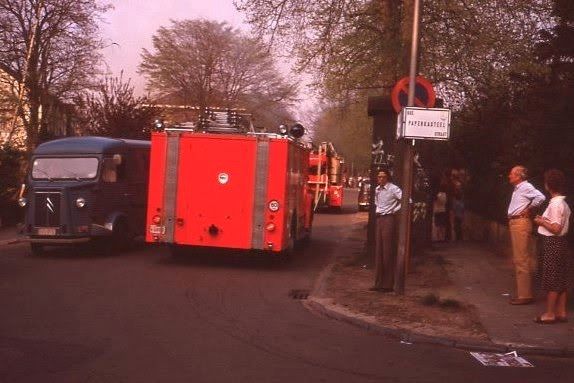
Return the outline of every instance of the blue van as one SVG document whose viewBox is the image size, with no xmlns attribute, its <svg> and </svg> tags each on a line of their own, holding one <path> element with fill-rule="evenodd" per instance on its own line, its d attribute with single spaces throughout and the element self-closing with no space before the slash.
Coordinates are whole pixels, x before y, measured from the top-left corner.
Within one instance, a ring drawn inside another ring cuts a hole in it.
<svg viewBox="0 0 574 383">
<path fill-rule="evenodd" d="M 40 254 L 45 246 L 81 243 L 100 238 L 111 244 L 129 243 L 134 237 L 145 234 L 145 222 L 149 169 L 150 141 L 145 141 L 86 136 L 88 137 L 72 137 L 54 140 L 39 145 L 32 155 L 26 183 L 19 204 L 26 209 L 22 232 L 29 243 L 33 254 Z"/>
</svg>

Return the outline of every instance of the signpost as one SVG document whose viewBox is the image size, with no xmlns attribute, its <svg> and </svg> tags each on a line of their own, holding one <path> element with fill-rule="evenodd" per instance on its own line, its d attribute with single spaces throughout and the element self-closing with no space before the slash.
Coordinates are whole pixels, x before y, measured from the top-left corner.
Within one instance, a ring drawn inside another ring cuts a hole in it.
<svg viewBox="0 0 574 383">
<path fill-rule="evenodd" d="M 435 140 L 448 140 L 450 137 L 450 129 L 451 113 L 450 109 L 438 108 L 431 108 L 405 107 L 399 114 L 397 122 L 397 138 Z"/>
</svg>

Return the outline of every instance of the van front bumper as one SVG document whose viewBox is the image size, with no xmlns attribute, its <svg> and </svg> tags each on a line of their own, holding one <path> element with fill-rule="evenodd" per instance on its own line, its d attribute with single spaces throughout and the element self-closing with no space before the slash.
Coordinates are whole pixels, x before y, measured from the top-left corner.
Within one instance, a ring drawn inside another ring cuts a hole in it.
<svg viewBox="0 0 574 383">
<path fill-rule="evenodd" d="M 35 243 L 48 244 L 67 244 L 84 243 L 90 241 L 93 237 L 68 237 L 64 238 L 60 237 L 25 237 L 20 241 L 25 242 Z"/>
<path fill-rule="evenodd" d="M 84 243 L 96 238 L 104 237 L 112 235 L 113 231 L 104 226 L 96 224 L 91 224 L 90 227 L 89 232 L 64 235 L 58 231 L 60 230 L 55 228 L 54 235 L 38 235 L 38 228 L 34 229 L 34 233 L 25 234 L 19 241 L 25 242 L 47 244 L 65 244 Z"/>
</svg>

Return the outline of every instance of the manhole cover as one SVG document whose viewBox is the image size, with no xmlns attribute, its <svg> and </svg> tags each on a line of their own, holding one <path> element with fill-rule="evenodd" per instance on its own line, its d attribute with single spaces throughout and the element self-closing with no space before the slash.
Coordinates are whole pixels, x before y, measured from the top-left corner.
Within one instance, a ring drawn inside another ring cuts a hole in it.
<svg viewBox="0 0 574 383">
<path fill-rule="evenodd" d="M 292 289 L 294 290 L 290 290 L 289 295 L 290 298 L 295 299 L 302 300 L 307 299 L 310 293 L 310 291 L 306 289 Z"/>
</svg>

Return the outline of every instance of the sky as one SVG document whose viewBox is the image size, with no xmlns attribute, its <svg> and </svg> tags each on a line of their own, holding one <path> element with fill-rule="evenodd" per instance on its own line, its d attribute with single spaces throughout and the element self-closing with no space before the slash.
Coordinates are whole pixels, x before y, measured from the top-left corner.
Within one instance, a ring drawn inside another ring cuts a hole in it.
<svg viewBox="0 0 574 383">
<path fill-rule="evenodd" d="M 163 0 L 157 1 L 151 0 L 112 0 L 114 8 L 104 15 L 105 20 L 101 25 L 102 34 L 107 43 L 107 47 L 103 51 L 107 69 L 112 76 L 118 76 L 123 69 L 124 80 L 130 79 L 137 95 L 143 95 L 145 90 L 145 79 L 137 73 L 137 68 L 141 60 L 140 55 L 143 48 L 152 49 L 152 35 L 162 26 L 169 26 L 171 19 L 180 20 L 202 18 L 210 20 L 224 21 L 234 27 L 247 31 L 249 27 L 244 23 L 244 17 L 235 8 L 232 0 Z"/>
</svg>

